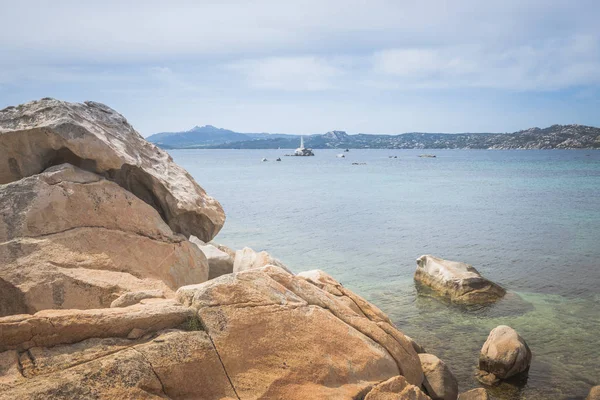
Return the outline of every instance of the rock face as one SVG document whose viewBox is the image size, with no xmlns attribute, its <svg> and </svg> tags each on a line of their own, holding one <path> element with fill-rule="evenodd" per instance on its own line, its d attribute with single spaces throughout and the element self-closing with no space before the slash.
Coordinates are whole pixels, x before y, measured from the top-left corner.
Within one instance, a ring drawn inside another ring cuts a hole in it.
<svg viewBox="0 0 600 400">
<path fill-rule="evenodd" d="M 223 275 L 233 272 L 234 264 L 234 258 L 228 253 L 222 250 L 216 246 L 210 243 L 205 243 L 196 237 L 192 236 L 188 239 L 197 246 L 203 253 L 207 259 L 209 267 L 209 274 L 208 279 L 213 279 Z"/>
<path fill-rule="evenodd" d="M 20 359 L 15 359 L 15 352 L 0 353 L 0 359 L 13 360 L 12 369 L 21 365 L 21 373 L 10 375 L 11 379 L 0 380 L 0 399 L 90 399 L 158 399 L 162 398 L 183 399 L 236 399 L 236 395 L 219 360 L 217 352 L 205 332 L 187 332 L 178 330 L 162 331 L 156 337 L 140 340 L 116 339 L 88 339 L 72 345 L 61 345 L 50 348 L 35 347 L 20 355 Z"/>
<path fill-rule="evenodd" d="M 444 362 L 434 355 L 424 353 L 419 355 L 421 365 L 425 378 L 423 384 L 428 395 L 434 400 L 456 400 L 458 396 L 458 384 L 453 374 Z"/>
<path fill-rule="evenodd" d="M 127 291 L 158 290 L 171 296 L 179 286 L 206 281 L 208 277 L 208 264 L 202 252 L 180 235 L 174 234 L 155 209 L 118 185 L 95 174 L 67 164 L 54 166 L 39 174 L 0 186 L 0 284 L 5 290 L 0 291 L 1 316 L 20 313 L 33 313 L 40 310 L 55 308 L 78 308 L 83 309 L 109 307 L 112 301 Z"/>
<path fill-rule="evenodd" d="M 479 369 L 495 376 L 500 379 L 505 379 L 525 371 L 529 368 L 532 358 L 532 354 L 526 342 L 515 330 L 508 326 L 501 325 L 493 329 L 490 333 L 480 352 L 479 361 Z"/>
<path fill-rule="evenodd" d="M 269 265 L 273 265 L 282 268 L 291 273 L 287 267 L 282 262 L 275 258 L 265 251 L 257 252 L 247 246 L 241 250 L 236 251 L 235 259 L 233 268 L 233 272 L 239 272 L 251 269 L 260 268 Z"/>
<path fill-rule="evenodd" d="M 408 383 L 404 377 L 400 376 L 396 376 L 385 381 L 377 385 L 365 396 L 364 400 L 430 400 L 431 398 L 425 394 L 417 387 Z"/>
<path fill-rule="evenodd" d="M 352 398 L 371 386 L 397 375 L 403 375 L 408 383 L 419 387 L 423 380 L 419 359 L 411 344 L 379 310 L 354 294 L 350 297 L 339 289 L 343 287 L 335 281 L 329 282 L 322 288 L 301 276 L 295 276 L 278 267 L 269 266 L 226 275 L 199 285 L 184 286 L 176 293 L 179 301 L 197 310 L 202 323 L 220 355 L 222 362 L 237 393 L 240 398 L 275 398 L 296 399 L 319 398 Z M 348 302 L 354 303 L 354 308 L 347 306 Z"/>
<path fill-rule="evenodd" d="M 458 396 L 458 400 L 489 400 L 489 396 L 486 390 L 482 388 L 476 388 L 478 389 L 473 389 L 466 392 L 462 393 Z"/>
<path fill-rule="evenodd" d="M 482 277 L 476 269 L 470 265 L 460 262 L 449 261 L 429 255 L 424 255 L 417 259 L 417 268 L 415 272 L 414 279 L 419 283 L 429 287 L 443 296 L 447 297 L 453 302 L 464 304 L 473 304 L 488 303 L 496 301 L 505 295 L 505 290 L 496 284 Z"/>
<path fill-rule="evenodd" d="M 168 154 L 146 141 L 133 128 L 124 117 L 105 105 L 93 102 L 80 103 L 69 103 L 52 99 L 43 99 L 14 107 L 9 107 L 0 111 L 0 184 L 5 184 L 39 173 L 54 165 L 69 163 L 111 179 L 156 209 L 173 231 L 187 236 L 194 235 L 207 243 L 220 231 L 225 219 L 222 207 L 197 184 L 185 170 L 175 164 Z"/>
</svg>

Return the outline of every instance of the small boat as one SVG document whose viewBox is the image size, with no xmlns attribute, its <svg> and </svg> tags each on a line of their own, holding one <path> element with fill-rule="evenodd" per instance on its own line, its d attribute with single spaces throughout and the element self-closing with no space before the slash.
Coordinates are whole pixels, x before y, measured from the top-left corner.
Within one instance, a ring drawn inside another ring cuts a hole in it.
<svg viewBox="0 0 600 400">
<path fill-rule="evenodd" d="M 345 155 L 342 153 L 338 154 L 335 156 L 338 158 L 345 158 Z"/>
<path fill-rule="evenodd" d="M 262 161 L 263 162 L 267 162 L 268 161 L 267 158 L 262 158 L 261 162 Z"/>
<path fill-rule="evenodd" d="M 282 161 L 281 158 L 277 158 L 276 161 Z"/>
<path fill-rule="evenodd" d="M 394 158 L 395 159 L 399 158 L 396 156 L 389 156 L 390 159 Z"/>
<path fill-rule="evenodd" d="M 367 163 L 363 162 L 353 162 L 352 165 L 367 165 Z"/>
<path fill-rule="evenodd" d="M 347 147 L 344 151 L 345 152 L 349 152 L 350 151 Z"/>
<path fill-rule="evenodd" d="M 436 158 L 436 155 L 428 154 L 422 154 L 420 155 L 419 156 L 419 157 L 424 158 Z"/>
</svg>

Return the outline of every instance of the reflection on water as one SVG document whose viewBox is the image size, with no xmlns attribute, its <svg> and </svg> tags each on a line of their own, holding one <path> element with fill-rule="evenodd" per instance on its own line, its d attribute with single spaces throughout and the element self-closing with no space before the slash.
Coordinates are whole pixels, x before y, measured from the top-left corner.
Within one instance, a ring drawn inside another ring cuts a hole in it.
<svg viewBox="0 0 600 400">
<path fill-rule="evenodd" d="M 600 151 L 435 151 L 436 159 L 418 158 L 419 150 L 352 150 L 345 159 L 336 158 L 336 150 L 318 150 L 314 158 L 286 157 L 279 163 L 260 163 L 261 158 L 275 159 L 286 150 L 172 150 L 173 159 L 189 171 L 207 191 L 222 203 L 227 213 L 227 224 L 216 240 L 235 248 L 248 246 L 273 253 L 296 271 L 318 268 L 326 270 L 350 288 L 377 304 L 403 331 L 446 362 L 457 377 L 461 391 L 480 386 L 473 376 L 480 350 L 491 329 L 501 324 L 512 326 L 526 339 L 534 355 L 528 376 L 491 389 L 492 394 L 502 399 L 583 399 L 593 384 L 600 384 L 600 251 Z M 425 253 L 472 264 L 484 275 L 509 290 L 506 298 L 491 306 L 469 308 L 456 306 L 432 296 L 419 295 L 412 279 L 416 258 Z M 367 165 L 351 165 L 356 161 Z"/>
</svg>

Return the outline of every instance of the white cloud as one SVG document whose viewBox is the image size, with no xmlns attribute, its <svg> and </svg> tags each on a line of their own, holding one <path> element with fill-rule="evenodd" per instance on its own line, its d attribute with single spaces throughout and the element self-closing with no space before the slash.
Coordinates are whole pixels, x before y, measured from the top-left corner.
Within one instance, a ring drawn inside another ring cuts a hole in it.
<svg viewBox="0 0 600 400">
<path fill-rule="evenodd" d="M 299 57 L 272 57 L 260 59 L 238 61 L 228 65 L 228 69 L 242 74 L 251 87 L 263 89 L 277 89 L 295 91 L 319 91 L 333 88 L 335 79 L 342 75 L 342 71 L 330 62 L 313 56 L 303 56 Z"/>
<path fill-rule="evenodd" d="M 501 49 L 477 45 L 448 46 L 414 49 L 389 49 L 377 52 L 373 57 L 373 70 L 378 76 L 371 77 L 370 82 L 381 87 L 410 88 L 463 88 L 467 87 L 521 90 L 553 90 L 582 85 L 600 84 L 600 43 L 598 37 L 586 36 L 576 36 L 565 39 L 544 41 L 531 45 L 525 45 Z"/>
</svg>

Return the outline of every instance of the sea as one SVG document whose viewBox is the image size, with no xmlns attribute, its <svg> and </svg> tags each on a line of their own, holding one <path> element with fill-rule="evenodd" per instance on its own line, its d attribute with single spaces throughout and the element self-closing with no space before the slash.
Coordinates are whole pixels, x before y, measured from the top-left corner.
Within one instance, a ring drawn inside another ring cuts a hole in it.
<svg viewBox="0 0 600 400">
<path fill-rule="evenodd" d="M 497 399 L 584 399 L 592 385 L 600 385 L 600 150 L 352 150 L 339 157 L 342 150 L 315 150 L 315 157 L 285 157 L 294 150 L 193 150 L 168 150 L 176 162 L 185 168 L 209 194 L 221 201 L 228 220 L 215 240 L 238 250 L 246 245 L 258 251 L 266 250 L 296 272 L 320 268 L 386 312 L 399 329 L 446 362 L 458 380 L 460 392 L 481 386 L 474 377 L 480 350 L 492 328 L 507 324 L 517 330 L 532 350 L 533 358 L 529 373 L 488 390 Z M 418 291 L 413 280 L 417 258 L 425 253 L 474 265 L 483 275 L 507 289 L 507 297 L 492 306 L 458 307 L 440 298 Z M 435 158 L 418 157 L 424 153 L 434 154 Z"/>
</svg>

